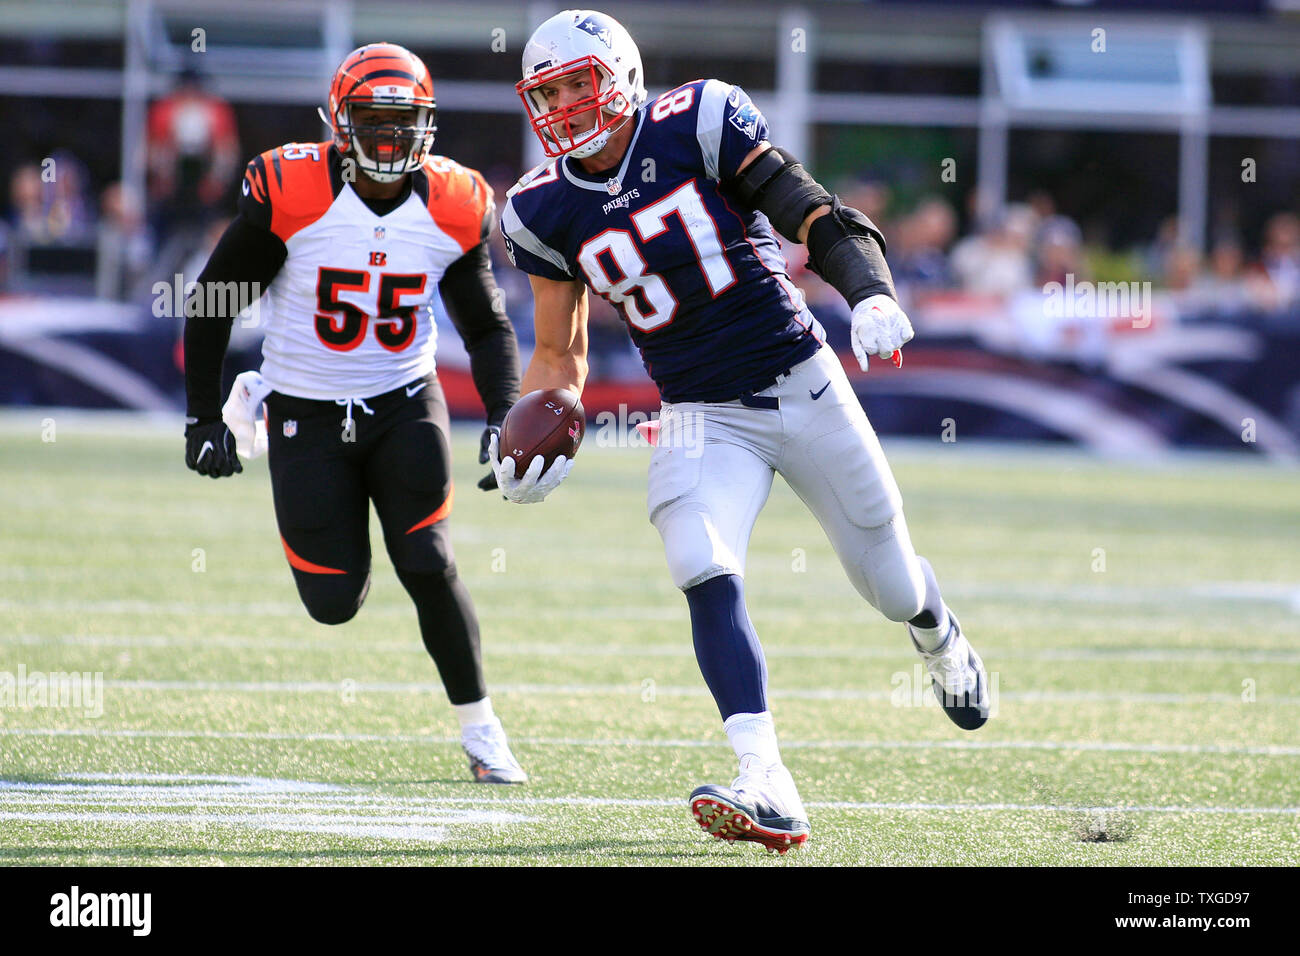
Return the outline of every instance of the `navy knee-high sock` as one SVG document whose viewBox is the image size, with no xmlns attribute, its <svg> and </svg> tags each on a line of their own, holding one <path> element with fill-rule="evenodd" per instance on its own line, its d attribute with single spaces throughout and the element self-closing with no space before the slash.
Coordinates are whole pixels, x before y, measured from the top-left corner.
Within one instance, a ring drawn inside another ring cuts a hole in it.
<svg viewBox="0 0 1300 956">
<path fill-rule="evenodd" d="M 766 698 L 767 670 L 763 652 L 745 607 L 742 578 L 734 574 L 715 577 L 684 591 L 690 610 L 694 645 L 699 667 L 724 720 L 736 713 L 760 713 L 767 710 Z"/>
</svg>

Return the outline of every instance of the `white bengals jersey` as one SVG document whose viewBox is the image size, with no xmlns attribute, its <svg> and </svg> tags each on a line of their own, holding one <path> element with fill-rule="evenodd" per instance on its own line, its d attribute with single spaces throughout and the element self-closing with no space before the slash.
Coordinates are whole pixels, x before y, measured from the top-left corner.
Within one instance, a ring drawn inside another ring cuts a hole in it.
<svg viewBox="0 0 1300 956">
<path fill-rule="evenodd" d="M 429 303 L 447 268 L 486 237 L 494 216 L 493 193 L 479 172 L 434 155 L 413 176 L 411 193 L 401 205 L 382 216 L 373 212 L 341 178 L 342 159 L 329 143 L 292 143 L 263 153 L 247 165 L 239 208 L 244 217 L 270 230 L 286 244 L 287 258 L 261 303 L 264 332 L 262 376 L 273 389 L 284 394 L 312 399 L 364 398 L 386 392 L 434 372 L 436 335 Z"/>
</svg>

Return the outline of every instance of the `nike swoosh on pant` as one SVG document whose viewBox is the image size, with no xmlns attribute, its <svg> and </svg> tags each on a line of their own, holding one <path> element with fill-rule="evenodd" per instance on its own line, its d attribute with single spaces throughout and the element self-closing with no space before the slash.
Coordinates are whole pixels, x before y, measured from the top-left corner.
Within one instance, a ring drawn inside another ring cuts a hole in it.
<svg viewBox="0 0 1300 956">
<path fill-rule="evenodd" d="M 821 396 L 828 388 L 830 383 L 827 382 L 822 389 L 814 392 L 810 389 L 810 395 L 813 401 L 818 400 Z"/>
<path fill-rule="evenodd" d="M 427 385 L 427 382 L 422 382 L 414 387 L 409 387 L 405 390 L 407 397 L 412 397 Z"/>
</svg>

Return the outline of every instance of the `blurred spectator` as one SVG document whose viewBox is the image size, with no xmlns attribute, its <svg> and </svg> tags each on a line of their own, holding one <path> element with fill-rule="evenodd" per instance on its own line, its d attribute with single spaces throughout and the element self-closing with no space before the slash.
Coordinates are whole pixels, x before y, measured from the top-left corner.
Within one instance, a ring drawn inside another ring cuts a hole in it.
<svg viewBox="0 0 1300 956">
<path fill-rule="evenodd" d="M 1168 250 L 1162 273 L 1163 287 L 1174 293 L 1184 293 L 1192 289 L 1196 283 L 1201 270 L 1201 257 L 1198 250 L 1188 245 L 1178 244 Z"/>
<path fill-rule="evenodd" d="M 853 181 L 845 184 L 838 192 L 843 203 L 864 213 L 885 234 L 887 241 L 890 235 L 889 208 L 892 193 L 885 184 L 873 181 Z"/>
<path fill-rule="evenodd" d="M 890 247 L 891 270 L 901 296 L 910 298 L 918 293 L 951 287 L 954 277 L 946 254 L 956 235 L 956 216 L 950 205 L 942 199 L 932 197 L 923 200 L 914 212 L 899 223 L 894 238 L 886 237 Z"/>
<path fill-rule="evenodd" d="M 1027 203 L 1040 222 L 1044 223 L 1057 216 L 1057 206 L 1052 196 L 1044 190 L 1036 190 L 1027 197 Z"/>
<path fill-rule="evenodd" d="M 1208 259 L 1209 269 L 1197 276 L 1184 301 L 1177 302 L 1181 313 L 1211 318 L 1229 318 L 1247 311 L 1268 295 L 1270 290 L 1263 288 L 1268 283 L 1261 278 L 1252 279 L 1245 273 L 1243 250 L 1235 238 L 1225 236 L 1216 240 Z"/>
<path fill-rule="evenodd" d="M 994 216 L 988 231 L 960 240 L 952 251 L 952 269 L 964 290 L 976 293 L 1010 295 L 1030 287 L 1033 279 L 1028 245 L 1036 224 L 1034 213 L 1027 205 L 1013 204 Z"/>
<path fill-rule="evenodd" d="M 10 181 L 10 225 L 16 235 L 43 241 L 49 230 L 49 226 L 44 209 L 43 191 L 39 167 L 32 165 L 24 165 L 15 170 Z"/>
<path fill-rule="evenodd" d="M 1040 287 L 1052 282 L 1066 284 L 1068 276 L 1072 275 L 1075 282 L 1083 281 L 1090 278 L 1082 253 L 1082 232 L 1069 217 L 1054 215 L 1040 224 L 1037 230 L 1035 244 L 1036 256 L 1035 271 L 1035 284 Z"/>
<path fill-rule="evenodd" d="M 151 262 L 153 245 L 149 230 L 145 222 L 142 199 L 118 181 L 109 185 L 101 196 L 101 216 L 98 231 L 97 272 L 97 293 L 100 297 L 122 299 L 128 297 L 136 281 L 140 279 Z"/>
<path fill-rule="evenodd" d="M 234 111 L 227 102 L 204 89 L 198 71 L 190 68 L 179 74 L 175 90 L 151 106 L 148 121 L 150 195 L 161 241 L 179 230 L 197 231 L 217 208 L 234 179 L 240 161 L 239 146 Z"/>
<path fill-rule="evenodd" d="M 1180 242 L 1179 236 L 1180 224 L 1177 216 L 1170 216 L 1163 219 L 1158 227 L 1157 235 L 1144 251 L 1143 273 L 1148 276 L 1157 276 L 1162 275 L 1170 253 Z"/>
<path fill-rule="evenodd" d="M 47 244 L 61 242 L 77 242 L 85 239 L 93 227 L 93 218 L 87 200 L 88 176 L 82 163 L 70 152 L 58 148 L 40 163 L 24 165 L 15 170 L 10 183 L 11 223 L 16 237 L 30 244 Z"/>
<path fill-rule="evenodd" d="M 1284 309 L 1300 303 L 1300 218 L 1290 212 L 1282 212 L 1271 217 L 1266 225 L 1260 261 L 1260 269 L 1270 282 L 1274 291 L 1273 308 Z"/>
<path fill-rule="evenodd" d="M 1160 275 L 1160 284 L 1174 306 L 1176 315 L 1185 318 L 1205 312 L 1205 303 L 1198 293 L 1202 270 L 1202 258 L 1199 250 L 1190 245 L 1179 243 L 1167 248 Z"/>
</svg>

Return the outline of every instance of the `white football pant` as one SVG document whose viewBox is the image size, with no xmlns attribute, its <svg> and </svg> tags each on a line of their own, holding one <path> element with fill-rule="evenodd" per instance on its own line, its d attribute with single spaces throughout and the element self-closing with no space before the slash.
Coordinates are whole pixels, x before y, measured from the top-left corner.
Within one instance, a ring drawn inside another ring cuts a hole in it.
<svg viewBox="0 0 1300 956">
<path fill-rule="evenodd" d="M 849 578 L 860 593 L 890 620 L 904 622 L 921 612 L 926 584 L 901 511 L 901 496 L 877 438 L 834 352 L 825 346 L 757 396 L 779 399 L 779 409 L 747 407 L 738 400 L 724 403 L 663 403 L 658 441 L 649 466 L 648 505 L 650 519 L 662 537 L 674 584 L 684 590 L 723 574 L 743 575 L 752 527 L 769 494 L 774 473 L 779 472 L 808 507 L 828 535 Z"/>
</svg>

